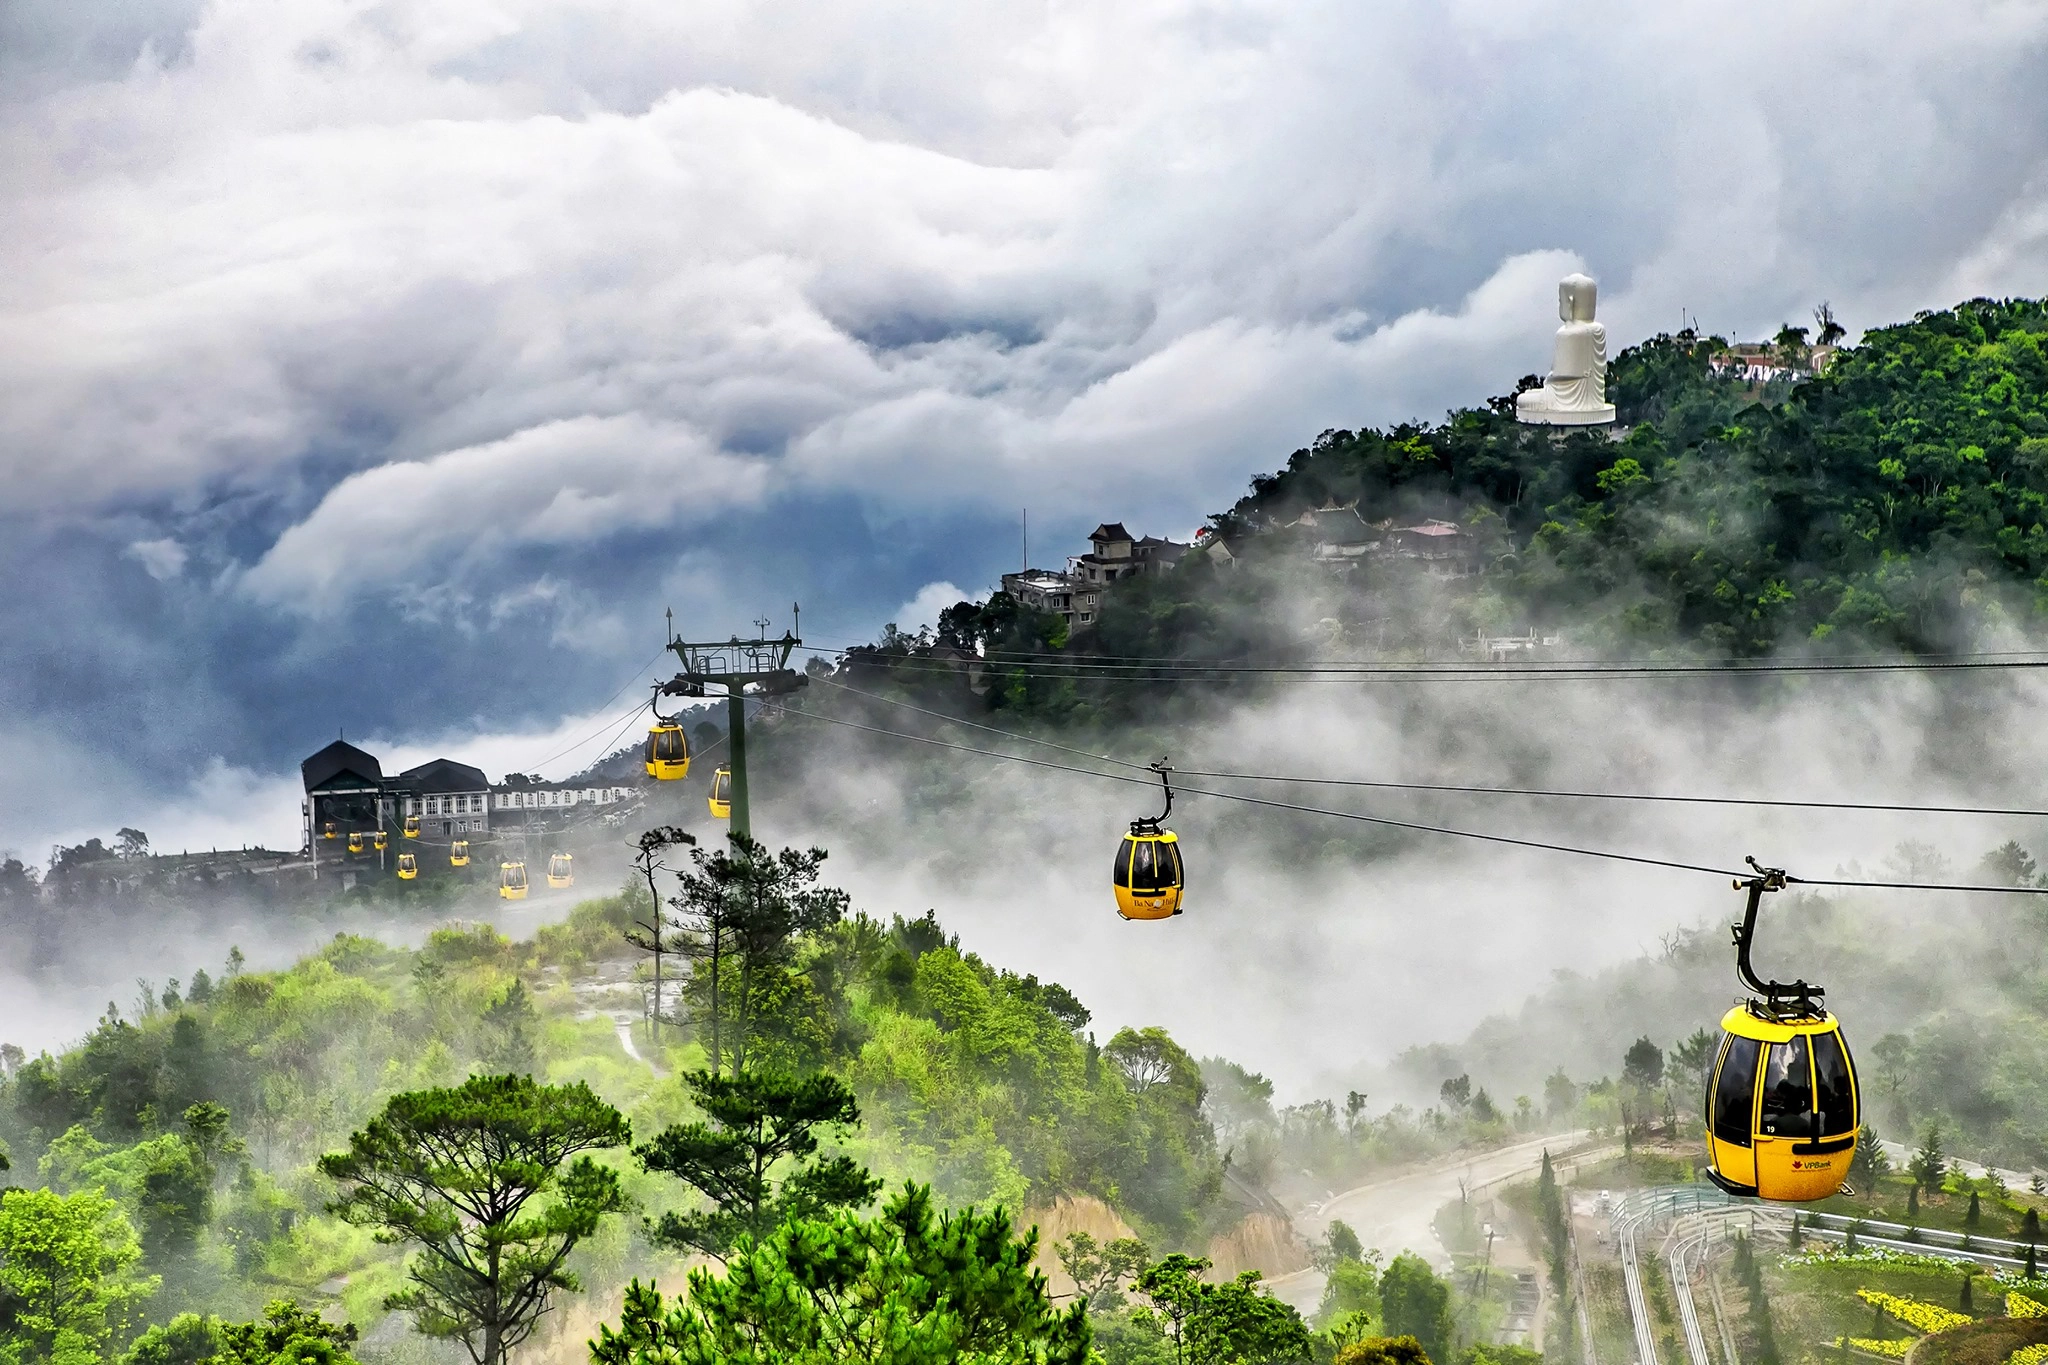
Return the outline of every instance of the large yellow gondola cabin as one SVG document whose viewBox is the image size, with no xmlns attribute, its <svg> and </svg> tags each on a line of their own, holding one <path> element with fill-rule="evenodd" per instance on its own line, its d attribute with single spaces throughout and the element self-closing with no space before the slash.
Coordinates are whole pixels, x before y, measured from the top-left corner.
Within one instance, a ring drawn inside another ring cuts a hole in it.
<svg viewBox="0 0 2048 1365">
<path fill-rule="evenodd" d="M 1170 813 L 1173 795 L 1168 775 L 1171 770 L 1162 762 L 1150 766 L 1160 774 L 1165 791 L 1166 808 L 1159 817 L 1134 819 L 1121 842 L 1113 867 L 1113 885 L 1119 916 L 1129 920 L 1160 920 L 1181 914 L 1186 874 L 1177 835 L 1162 825 Z"/>
<path fill-rule="evenodd" d="M 657 724 L 650 728 L 644 750 L 645 774 L 659 781 L 671 781 L 688 777 L 691 758 L 686 734 L 680 724 L 671 723 L 657 719 Z"/>
<path fill-rule="evenodd" d="M 421 833 L 421 817 L 415 813 L 404 817 L 402 829 L 403 837 L 408 838 L 419 838 Z"/>
<path fill-rule="evenodd" d="M 365 848 L 365 840 L 362 831 L 351 830 L 347 838 L 347 851 L 352 854 L 358 854 L 363 852 Z"/>
<path fill-rule="evenodd" d="M 721 819 L 729 819 L 731 814 L 731 771 L 722 766 L 715 770 L 707 802 L 711 816 Z"/>
<path fill-rule="evenodd" d="M 1799 981 L 1789 984 L 1757 980 L 1748 958 L 1761 894 L 1786 885 L 1782 870 L 1758 868 L 1758 876 L 1737 884 L 1750 892 L 1744 923 L 1735 927 L 1739 977 L 1758 995 L 1728 1011 L 1721 1021 L 1724 1034 L 1707 1091 L 1705 1110 L 1710 1179 L 1732 1194 L 1799 1203 L 1823 1199 L 1843 1189 L 1860 1135 L 1860 1097 L 1854 1062 L 1839 1022 L 1822 1004 L 1823 988 Z"/>
<path fill-rule="evenodd" d="M 336 839 L 339 835 L 338 822 L 330 820 L 323 823 L 323 839 Z"/>
<path fill-rule="evenodd" d="M 547 871 L 548 884 L 551 888 L 560 889 L 572 886 L 574 882 L 572 855 L 565 853 L 555 853 L 550 858 Z"/>
<path fill-rule="evenodd" d="M 450 865 L 456 867 L 463 867 L 468 865 L 470 861 L 468 840 L 454 840 L 450 848 Z"/>
<path fill-rule="evenodd" d="M 1140 920 L 1165 919 L 1181 913 L 1185 874 L 1176 833 L 1165 829 L 1137 830 L 1135 821 L 1132 831 L 1125 835 L 1114 863 L 1113 878 L 1118 912 L 1123 918 Z"/>
<path fill-rule="evenodd" d="M 397 861 L 397 875 L 400 879 L 407 880 L 417 879 L 418 873 L 417 856 L 409 852 L 400 854 Z"/>
<path fill-rule="evenodd" d="M 388 845 L 388 837 L 386 831 L 379 829 L 373 833 L 372 840 L 373 848 L 377 851 L 384 851 Z"/>
<path fill-rule="evenodd" d="M 528 880 L 524 861 L 510 861 L 501 864 L 499 896 L 507 900 L 524 900 L 528 894 Z"/>
</svg>

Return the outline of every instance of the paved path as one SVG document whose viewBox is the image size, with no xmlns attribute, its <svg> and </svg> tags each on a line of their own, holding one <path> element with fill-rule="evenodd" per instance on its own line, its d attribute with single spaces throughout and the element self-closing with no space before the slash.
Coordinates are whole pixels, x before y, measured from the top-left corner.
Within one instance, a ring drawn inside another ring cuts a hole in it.
<svg viewBox="0 0 2048 1365">
<path fill-rule="evenodd" d="M 2034 1173 L 1987 1166 L 1960 1158 L 1952 1152 L 1947 1155 L 1947 1160 L 1960 1165 L 1967 1176 L 1980 1179 L 1991 1173 L 1996 1173 L 2011 1190 L 2027 1190 Z M 1880 1145 L 1894 1170 L 1903 1171 L 1909 1167 L 1915 1149 L 1913 1144 L 1889 1139 L 1880 1140 Z"/>
<path fill-rule="evenodd" d="M 644 1056 L 637 1048 L 633 1035 L 633 1024 L 628 1020 L 615 1018 L 615 1032 L 623 1049 L 630 1058 L 646 1065 L 658 1078 L 667 1074 L 658 1064 Z"/>
<path fill-rule="evenodd" d="M 1539 1171 L 1543 1150 L 1560 1151 L 1584 1139 L 1584 1132 L 1551 1135 L 1480 1153 L 1464 1155 L 1342 1192 L 1294 1216 L 1295 1227 L 1305 1239 L 1321 1239 L 1331 1221 L 1340 1219 L 1352 1228 L 1366 1247 L 1381 1249 L 1389 1259 L 1403 1251 L 1413 1251 L 1441 1270 L 1449 1268 L 1452 1260 L 1433 1230 L 1434 1217 L 1443 1206 L 1459 1197 L 1461 1179 L 1468 1191 Z M 1325 1279 L 1322 1272 L 1310 1268 L 1268 1282 L 1273 1293 L 1305 1312 L 1319 1304 Z"/>
</svg>

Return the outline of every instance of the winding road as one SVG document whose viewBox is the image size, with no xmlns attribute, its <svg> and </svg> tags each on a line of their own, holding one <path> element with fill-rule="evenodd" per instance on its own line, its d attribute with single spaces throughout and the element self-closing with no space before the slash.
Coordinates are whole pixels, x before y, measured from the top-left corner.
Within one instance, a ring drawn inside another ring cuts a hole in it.
<svg viewBox="0 0 2048 1365">
<path fill-rule="evenodd" d="M 1434 1232 L 1434 1218 L 1443 1206 L 1459 1197 L 1461 1180 L 1468 1191 L 1538 1172 L 1545 1148 L 1559 1152 L 1585 1139 L 1584 1131 L 1543 1136 L 1481 1153 L 1463 1155 L 1342 1192 L 1295 1215 L 1295 1226 L 1304 1238 L 1321 1239 L 1332 1221 L 1341 1220 L 1353 1229 L 1365 1246 L 1382 1250 L 1389 1258 L 1403 1251 L 1414 1251 L 1440 1270 L 1450 1268 L 1451 1257 Z M 1306 1312 L 1320 1302 L 1325 1278 L 1321 1271 L 1310 1269 L 1275 1278 L 1267 1286 L 1278 1297 Z"/>
</svg>

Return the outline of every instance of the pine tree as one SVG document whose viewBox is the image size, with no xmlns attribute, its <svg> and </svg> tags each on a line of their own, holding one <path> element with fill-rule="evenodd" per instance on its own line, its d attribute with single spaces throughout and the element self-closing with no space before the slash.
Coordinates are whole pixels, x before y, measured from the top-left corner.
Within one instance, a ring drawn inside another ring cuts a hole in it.
<svg viewBox="0 0 2048 1365">
<path fill-rule="evenodd" d="M 1802 1249 L 1802 1228 L 1800 1216 L 1797 1212 L 1793 1213 L 1790 1227 L 1788 1243 L 1791 1250 L 1796 1251 Z"/>
<path fill-rule="evenodd" d="M 1980 1194 L 1972 1189 L 1965 1218 L 1965 1228 L 1972 1232 L 1978 1231 L 1981 1224 L 1981 1209 Z"/>
<path fill-rule="evenodd" d="M 1919 1211 L 1919 1198 L 1920 1186 L 1916 1183 L 1909 1190 L 1906 1212 L 1909 1220 L 1917 1218 Z"/>
<path fill-rule="evenodd" d="M 2026 1210 L 2022 1220 L 2020 1233 L 2022 1240 L 2035 1244 L 2040 1238 L 2040 1222 L 2038 1210 L 2031 1207 Z"/>
<path fill-rule="evenodd" d="M 2038 1278 L 2037 1250 L 2034 1244 L 2030 1243 L 2027 1247 L 2023 1272 L 2025 1278 L 2030 1281 Z"/>
<path fill-rule="evenodd" d="M 1972 1289 L 1973 1277 L 1971 1273 L 1967 1271 L 1963 1274 L 1959 1306 L 1961 1311 L 1965 1313 L 1974 1313 L 1973 1294 Z"/>
<path fill-rule="evenodd" d="M 1946 1167 L 1946 1163 L 1940 1140 L 1940 1130 L 1938 1124 L 1930 1126 L 1919 1149 L 1915 1151 L 1909 1165 L 1909 1169 L 1917 1185 L 1932 1193 L 1940 1189 Z"/>
</svg>

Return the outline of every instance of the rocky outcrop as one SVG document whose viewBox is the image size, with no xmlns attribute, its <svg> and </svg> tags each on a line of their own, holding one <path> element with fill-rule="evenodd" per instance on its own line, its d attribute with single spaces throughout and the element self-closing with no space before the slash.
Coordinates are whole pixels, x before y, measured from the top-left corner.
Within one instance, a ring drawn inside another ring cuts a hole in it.
<svg viewBox="0 0 2048 1365">
<path fill-rule="evenodd" d="M 1059 1196 L 1049 1208 L 1026 1212 L 1020 1220 L 1020 1229 L 1036 1224 L 1039 1235 L 1034 1265 L 1046 1274 L 1052 1294 L 1063 1297 L 1075 1293 L 1075 1285 L 1061 1268 L 1053 1248 L 1055 1244 L 1077 1231 L 1086 1231 L 1100 1244 L 1136 1234 L 1113 1208 L 1094 1196 Z"/>
<path fill-rule="evenodd" d="M 1263 1209 L 1248 1212 L 1237 1224 L 1212 1238 L 1205 1253 L 1215 1265 L 1208 1278 L 1218 1281 L 1230 1279 L 1245 1270 L 1259 1270 L 1268 1280 L 1310 1267 L 1309 1248 L 1285 1216 Z"/>
</svg>

